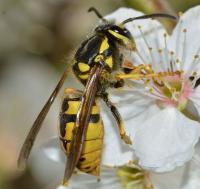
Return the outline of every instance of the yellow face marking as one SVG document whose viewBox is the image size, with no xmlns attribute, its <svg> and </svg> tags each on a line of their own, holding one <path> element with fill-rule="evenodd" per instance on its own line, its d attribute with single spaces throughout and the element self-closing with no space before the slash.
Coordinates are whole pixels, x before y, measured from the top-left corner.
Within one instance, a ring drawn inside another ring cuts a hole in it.
<svg viewBox="0 0 200 189">
<path fill-rule="evenodd" d="M 106 36 L 102 42 L 102 44 L 101 44 L 99 53 L 102 53 L 109 48 L 108 38 Z"/>
<path fill-rule="evenodd" d="M 79 79 L 80 78 L 84 80 L 88 79 L 89 75 L 90 74 L 83 74 L 79 75 Z"/>
<path fill-rule="evenodd" d="M 111 55 L 110 57 L 108 57 L 105 61 L 107 65 L 111 68 L 113 67 L 113 60 Z"/>
<path fill-rule="evenodd" d="M 90 66 L 84 63 L 80 62 L 81 63 L 78 63 L 79 70 L 82 72 L 85 72 L 89 70 L 90 68 Z"/>
<path fill-rule="evenodd" d="M 108 30 L 109 32 L 110 33 L 117 38 L 120 39 L 124 41 L 129 40 L 128 38 L 120 34 L 115 32 L 112 30 Z"/>
</svg>

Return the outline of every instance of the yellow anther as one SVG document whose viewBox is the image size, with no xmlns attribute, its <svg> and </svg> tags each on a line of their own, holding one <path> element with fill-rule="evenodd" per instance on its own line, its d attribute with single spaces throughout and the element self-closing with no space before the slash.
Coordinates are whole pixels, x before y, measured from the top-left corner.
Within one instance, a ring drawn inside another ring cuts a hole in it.
<svg viewBox="0 0 200 189">
<path fill-rule="evenodd" d="M 150 80 L 151 79 L 146 79 L 144 83 L 145 87 L 146 86 L 149 84 Z"/>
<path fill-rule="evenodd" d="M 194 58 L 195 59 L 199 59 L 199 55 L 195 55 Z"/>
<path fill-rule="evenodd" d="M 174 55 L 174 52 L 172 51 L 169 52 L 171 53 L 169 54 Z"/>
<path fill-rule="evenodd" d="M 187 31 L 186 27 L 185 29 L 184 27 L 183 32 L 186 33 Z"/>
<path fill-rule="evenodd" d="M 153 87 L 152 89 L 151 87 L 149 90 L 150 93 L 153 93 L 154 91 Z"/>
<path fill-rule="evenodd" d="M 179 13 L 178 11 L 178 15 L 179 17 L 183 16 L 184 13 L 180 11 Z"/>
<path fill-rule="evenodd" d="M 193 72 L 192 75 L 193 76 L 197 76 L 197 72 Z"/>
<path fill-rule="evenodd" d="M 138 25 L 138 28 L 141 29 L 143 27 L 140 25 Z"/>
<path fill-rule="evenodd" d="M 162 53 L 163 50 L 162 49 L 158 49 L 158 52 L 161 53 Z"/>
<path fill-rule="evenodd" d="M 180 60 L 178 59 L 176 59 L 176 63 L 180 63 Z"/>
<path fill-rule="evenodd" d="M 152 51 L 152 47 L 147 48 L 150 50 L 148 51 Z"/>
</svg>

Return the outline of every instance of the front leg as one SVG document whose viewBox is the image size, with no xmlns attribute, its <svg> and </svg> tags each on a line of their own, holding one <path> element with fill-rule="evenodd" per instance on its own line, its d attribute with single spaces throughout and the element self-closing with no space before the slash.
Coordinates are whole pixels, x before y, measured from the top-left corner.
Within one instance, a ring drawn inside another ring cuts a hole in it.
<svg viewBox="0 0 200 189">
<path fill-rule="evenodd" d="M 125 83 L 123 79 L 118 79 L 120 80 L 112 81 L 110 82 L 110 86 L 108 87 L 115 88 L 119 88 L 123 87 Z"/>
<path fill-rule="evenodd" d="M 118 110 L 110 100 L 109 101 L 108 94 L 104 92 L 105 93 L 103 93 L 100 95 L 101 97 L 104 101 L 112 113 L 117 123 L 119 130 L 120 135 L 122 140 L 127 144 L 132 144 L 132 142 L 130 138 L 126 133 L 124 126 L 124 123 L 122 118 Z"/>
</svg>

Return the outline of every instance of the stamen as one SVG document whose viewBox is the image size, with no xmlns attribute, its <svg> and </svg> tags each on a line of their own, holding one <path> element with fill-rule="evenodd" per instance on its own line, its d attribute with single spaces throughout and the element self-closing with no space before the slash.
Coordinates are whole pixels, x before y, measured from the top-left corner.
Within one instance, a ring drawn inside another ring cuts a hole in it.
<svg viewBox="0 0 200 189">
<path fill-rule="evenodd" d="M 149 88 L 147 92 L 144 94 L 146 95 L 157 100 L 164 101 L 168 99 L 163 95 L 162 96 L 162 92 L 161 94 L 156 92 L 152 86 L 151 88 Z"/>
<path fill-rule="evenodd" d="M 175 64 L 174 56 L 174 52 L 172 51 L 168 52 L 170 53 L 170 61 L 172 72 L 173 72 L 178 69 L 177 64 Z"/>
<path fill-rule="evenodd" d="M 177 58 L 178 60 L 179 58 L 178 59 L 179 55 L 180 50 L 179 52 L 180 48 L 179 46 L 180 42 L 180 35 L 182 28 L 183 20 L 180 19 L 179 23 L 179 27 L 177 28 L 178 32 L 177 30 L 177 36 L 175 37 L 177 37 L 175 50 Z"/>
<path fill-rule="evenodd" d="M 145 43 L 149 51 L 152 62 L 153 64 L 153 60 L 152 49 L 149 45 L 147 41 L 141 28 L 141 26 L 138 26 L 138 28 Z M 151 49 L 151 50 L 150 51 L 150 49 Z"/>
<path fill-rule="evenodd" d="M 182 61 L 182 67 L 184 65 L 186 52 L 186 35 L 187 29 L 185 28 L 183 29 L 183 33 L 184 37 L 183 35 L 184 40 L 183 38 L 183 43 L 182 56 L 181 63 Z"/>
<path fill-rule="evenodd" d="M 192 72 L 196 69 L 196 67 L 198 64 L 200 60 L 199 54 L 200 52 L 200 47 L 195 54 L 193 58 L 193 61 L 192 61 L 190 66 L 187 72 L 187 76 L 188 74 L 190 76 Z"/>
<path fill-rule="evenodd" d="M 180 61 L 177 57 L 176 62 L 176 64 L 180 64 Z"/>
<path fill-rule="evenodd" d="M 160 59 L 160 64 L 162 68 L 162 70 L 166 70 L 164 62 L 162 61 L 163 59 L 163 51 L 160 47 L 158 50 L 158 51 Z"/>
<path fill-rule="evenodd" d="M 145 63 L 148 64 L 147 60 L 146 62 L 145 59 L 148 60 L 148 57 L 144 56 L 148 54 L 146 54 L 146 49 L 143 48 L 143 45 L 140 45 L 141 51 L 142 52 L 143 52 L 145 53 L 142 53 L 143 55 L 142 57 L 141 53 L 140 53 L 139 52 L 138 50 L 139 55 L 140 55 L 140 58 L 142 58 L 144 65 Z M 139 26 L 137 27 L 139 30 L 140 31 L 142 27 L 141 25 L 137 25 Z M 143 34 L 140 32 L 141 35 L 140 35 L 143 40 Z"/>
<path fill-rule="evenodd" d="M 159 31 L 157 27 L 154 27 L 153 33 L 154 32 L 155 33 L 154 38 L 154 42 L 155 40 L 154 44 L 157 46 L 154 48 L 159 49 L 161 48 L 159 46 L 160 42 L 158 39 L 160 38 L 158 37 L 159 35 Z M 154 68 L 155 66 L 155 65 L 159 68 L 158 69 L 156 69 L 161 71 L 165 68 L 162 66 L 163 65 L 158 63 L 156 64 L 154 64 Z M 162 26 L 161 29 L 162 31 Z"/>
<path fill-rule="evenodd" d="M 169 69 L 171 68 L 168 66 L 170 66 L 169 63 L 168 51 L 167 42 L 167 33 L 164 33 L 163 37 L 164 35 L 164 39 L 165 49 L 164 47 L 166 59 L 167 68 L 169 71 L 173 71 Z"/>
</svg>

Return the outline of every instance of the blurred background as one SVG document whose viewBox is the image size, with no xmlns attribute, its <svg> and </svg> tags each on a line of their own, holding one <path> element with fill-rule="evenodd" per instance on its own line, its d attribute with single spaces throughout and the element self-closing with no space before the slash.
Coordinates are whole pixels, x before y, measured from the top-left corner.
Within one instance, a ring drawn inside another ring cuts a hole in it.
<svg viewBox="0 0 200 189">
<path fill-rule="evenodd" d="M 57 128 L 59 107 L 62 95 L 61 92 L 49 113 L 40 132 L 31 155 L 28 167 L 24 173 L 17 169 L 16 163 L 20 148 L 34 120 L 57 83 L 64 68 L 73 61 L 73 56 L 77 48 L 86 37 L 91 34 L 94 27 L 98 20 L 93 13 L 89 14 L 86 12 L 90 6 L 95 6 L 104 15 L 108 14 L 121 6 L 131 7 L 146 13 L 161 12 L 166 12 L 174 14 L 187 9 L 195 5 L 200 4 L 199 0 L 108 0 L 95 1 L 91 0 L 8 0 L 0 0 L 0 189 L 54 189 L 59 183 L 63 175 L 64 168 L 62 164 L 57 164 L 44 158 L 42 154 L 35 153 L 41 144 L 57 134 Z M 74 87 L 79 85 L 70 72 L 64 87 Z M 169 31 L 174 27 L 169 23 L 165 23 Z"/>
</svg>

